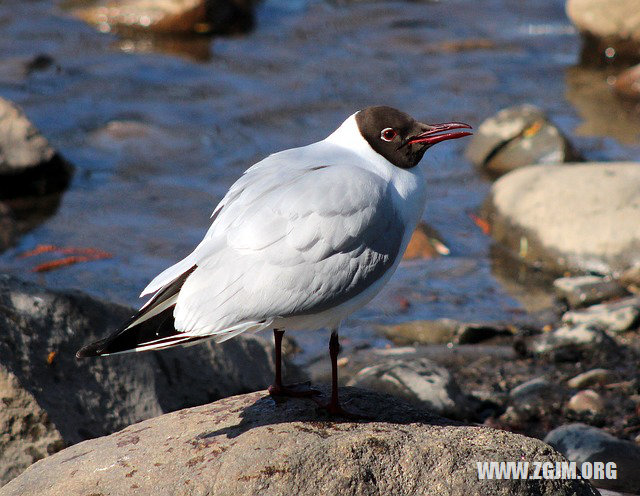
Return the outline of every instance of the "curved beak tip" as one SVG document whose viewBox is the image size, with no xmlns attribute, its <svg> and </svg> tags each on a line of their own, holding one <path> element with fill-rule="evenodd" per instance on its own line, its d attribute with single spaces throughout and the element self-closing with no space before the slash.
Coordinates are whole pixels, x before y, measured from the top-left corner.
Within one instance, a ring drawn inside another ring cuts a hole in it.
<svg viewBox="0 0 640 496">
<path fill-rule="evenodd" d="M 415 136 L 409 140 L 409 144 L 418 143 L 424 143 L 430 146 L 439 142 L 452 139 L 456 139 L 472 135 L 473 133 L 465 131 L 461 132 L 445 132 L 457 129 L 473 129 L 470 125 L 460 122 L 450 122 L 424 126 L 428 128 L 426 131 Z"/>
</svg>

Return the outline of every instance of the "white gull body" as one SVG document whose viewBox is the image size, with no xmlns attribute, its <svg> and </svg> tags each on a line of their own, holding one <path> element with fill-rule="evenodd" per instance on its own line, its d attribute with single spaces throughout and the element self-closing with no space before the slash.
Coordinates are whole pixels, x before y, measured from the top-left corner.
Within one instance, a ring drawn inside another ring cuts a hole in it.
<svg viewBox="0 0 640 496">
<path fill-rule="evenodd" d="M 132 327 L 174 305 L 175 328 L 186 337 L 208 337 L 223 341 L 243 332 L 274 328 L 289 330 L 327 328 L 336 329 L 344 318 L 370 301 L 381 289 L 395 271 L 425 207 L 426 187 L 421 165 L 406 169 L 395 166 L 374 150 L 360 132 L 353 113 L 332 135 L 317 143 L 273 154 L 249 168 L 231 188 L 213 212 L 213 223 L 204 238 L 191 254 L 153 279 L 141 295 L 158 293 L 188 271 L 192 269 L 178 293 L 131 323 Z M 141 345 L 135 351 L 163 347 L 162 341 Z"/>
</svg>

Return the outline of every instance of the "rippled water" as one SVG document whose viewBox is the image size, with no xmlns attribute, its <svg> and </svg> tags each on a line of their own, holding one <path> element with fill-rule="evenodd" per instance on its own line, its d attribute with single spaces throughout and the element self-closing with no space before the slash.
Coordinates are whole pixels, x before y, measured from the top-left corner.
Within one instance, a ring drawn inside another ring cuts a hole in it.
<svg viewBox="0 0 640 496">
<path fill-rule="evenodd" d="M 153 276 L 188 253 L 206 231 L 213 206 L 245 168 L 271 152 L 323 139 L 347 116 L 363 106 L 382 103 L 398 107 L 425 121 L 461 120 L 475 125 L 503 107 L 526 102 L 543 107 L 588 159 L 639 159 L 640 118 L 609 95 L 604 72 L 576 68 L 580 43 L 563 10 L 564 0 L 537 1 L 349 2 L 271 0 L 260 4 L 255 32 L 230 38 L 164 41 L 123 39 L 99 32 L 77 20 L 52 1 L 0 2 L 0 96 L 16 101 L 63 155 L 76 166 L 76 174 L 56 213 L 20 239 L 17 246 L 0 255 L 0 270 L 58 288 L 78 288 L 105 299 L 135 305 L 139 292 Z M 431 261 L 404 263 L 383 293 L 346 323 L 344 334 L 354 344 L 363 341 L 384 345 L 371 329 L 371 323 L 447 317 L 463 320 L 510 320 L 521 317 L 524 307 L 542 309 L 549 300 L 544 291 L 531 296 L 531 291 L 491 263 L 490 242 L 467 215 L 479 207 L 491 185 L 461 156 L 466 140 L 456 140 L 430 149 L 425 159 L 430 195 L 424 219 L 442 233 L 452 255 Z M 40 276 L 30 271 L 39 260 L 17 258 L 18 254 L 41 243 L 92 247 L 110 252 L 114 258 L 67 267 Z M 307 355 L 327 346 L 325 333 L 298 334 Z M 53 58 L 53 63 L 39 70 L 25 71 L 25 64 L 42 53 Z"/>
</svg>

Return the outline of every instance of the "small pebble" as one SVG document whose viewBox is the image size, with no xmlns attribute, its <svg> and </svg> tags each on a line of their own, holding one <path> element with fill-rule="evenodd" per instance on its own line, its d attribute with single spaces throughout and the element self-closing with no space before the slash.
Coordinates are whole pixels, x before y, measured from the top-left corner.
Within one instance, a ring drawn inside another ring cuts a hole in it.
<svg viewBox="0 0 640 496">
<path fill-rule="evenodd" d="M 577 412 L 582 412 L 601 413 L 604 409 L 604 402 L 601 396 L 595 391 L 587 389 L 578 392 L 568 401 L 568 408 Z"/>
<path fill-rule="evenodd" d="M 613 378 L 613 373 L 607 369 L 597 368 L 598 369 L 593 369 L 580 374 L 574 377 L 567 382 L 567 385 L 572 388 L 581 389 L 585 387 L 597 384 L 598 385 L 603 385 L 609 383 Z"/>
</svg>

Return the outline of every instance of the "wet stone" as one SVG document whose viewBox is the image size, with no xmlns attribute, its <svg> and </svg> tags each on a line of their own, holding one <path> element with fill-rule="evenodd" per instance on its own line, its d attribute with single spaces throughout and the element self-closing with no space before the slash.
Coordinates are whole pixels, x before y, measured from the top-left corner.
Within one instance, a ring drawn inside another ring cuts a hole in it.
<svg viewBox="0 0 640 496">
<path fill-rule="evenodd" d="M 567 277 L 556 279 L 553 284 L 554 289 L 558 297 L 567 302 L 571 308 L 576 308 L 588 306 L 626 294 L 625 289 L 615 280 L 609 277 L 587 276 L 578 276 L 576 277 Z"/>
<path fill-rule="evenodd" d="M 17 105 L 0 97 L 0 198 L 13 198 L 21 196 L 29 196 L 42 195 L 55 191 L 59 191 L 67 188 L 71 175 L 71 168 L 50 145 L 46 138 L 41 134 Z"/>
<path fill-rule="evenodd" d="M 550 122 L 542 110 L 529 104 L 503 109 L 494 116 L 487 119 L 479 126 L 465 152 L 467 159 L 494 177 L 498 177 L 516 168 L 537 163 L 557 163 L 578 160 L 578 156 L 568 141 L 554 124 Z"/>
<path fill-rule="evenodd" d="M 395 344 L 400 346 L 409 345 L 416 343 L 425 344 L 445 344 L 453 341 L 458 327 L 458 322 L 454 320 L 445 318 L 434 320 L 424 320 L 407 322 L 395 325 L 378 326 L 378 330 Z"/>
<path fill-rule="evenodd" d="M 600 327 L 608 332 L 619 333 L 627 331 L 637 326 L 640 315 L 640 297 L 635 297 L 625 298 L 614 302 L 595 305 L 589 307 L 583 310 L 576 310 L 567 312 L 562 316 L 562 321 L 568 325 L 587 324 L 592 324 Z"/>
<path fill-rule="evenodd" d="M 593 485 L 612 490 L 624 491 L 634 494 L 640 493 L 640 447 L 633 442 L 616 438 L 602 430 L 583 424 L 577 423 L 560 426 L 552 431 L 543 440 L 560 451 L 570 460 L 581 464 L 585 462 L 592 462 L 615 463 L 617 468 L 617 475 L 616 479 L 592 480 Z"/>
<path fill-rule="evenodd" d="M 187 34 L 222 33 L 245 31 L 253 25 L 253 0 L 97 0 L 85 5 L 71 8 L 72 14 L 90 24 L 95 25 L 101 32 L 118 31 L 140 31 L 166 35 Z"/>
<path fill-rule="evenodd" d="M 514 332 L 512 327 L 494 323 L 464 323 L 452 319 L 442 318 L 443 319 L 414 321 L 393 325 L 378 326 L 378 330 L 397 345 L 426 344 L 445 344 L 449 343 L 462 344 L 474 344 L 486 341 L 497 336 L 512 336 Z"/>
<path fill-rule="evenodd" d="M 611 382 L 614 378 L 613 372 L 609 370 L 601 368 L 593 369 L 580 374 L 570 379 L 567 383 L 569 387 L 578 389 L 594 385 L 603 385 Z"/>
</svg>

